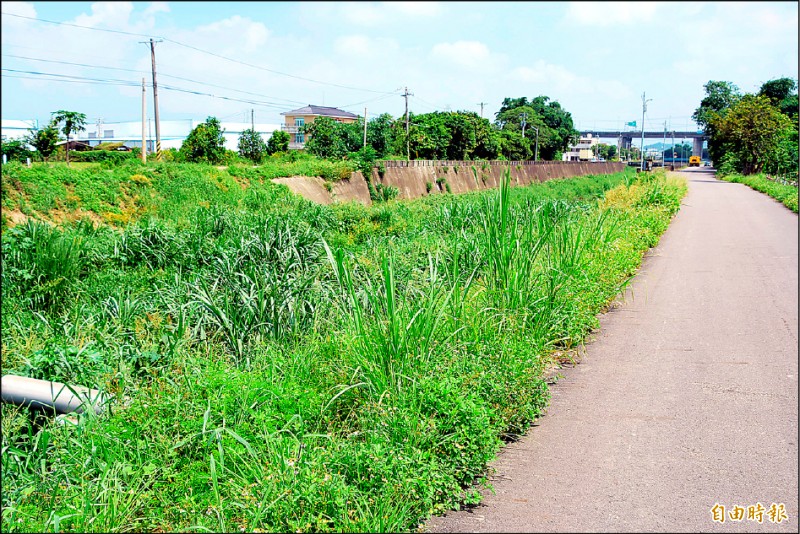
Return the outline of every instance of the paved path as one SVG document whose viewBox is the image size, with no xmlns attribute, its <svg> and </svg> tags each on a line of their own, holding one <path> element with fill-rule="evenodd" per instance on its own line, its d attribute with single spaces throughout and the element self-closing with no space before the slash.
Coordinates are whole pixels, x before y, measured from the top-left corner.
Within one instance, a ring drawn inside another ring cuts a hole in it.
<svg viewBox="0 0 800 534">
<path fill-rule="evenodd" d="M 495 463 L 494 490 L 479 507 L 430 520 L 425 527 L 432 532 L 539 532 L 543 531 L 798 532 L 798 217 L 781 204 L 742 185 L 719 181 L 701 167 L 681 174 L 689 180 L 689 195 L 658 246 L 648 254 L 624 304 L 602 317 L 600 330 L 578 366 L 563 370 L 564 377 L 554 386 L 550 410 L 522 440 L 505 448 Z M 734 505 L 746 507 L 760 502 L 767 510 L 772 503 L 784 503 L 789 519 L 778 524 L 770 522 L 765 512 L 762 524 L 752 520 L 712 522 L 711 508 L 717 503 L 726 507 L 726 517 Z"/>
</svg>

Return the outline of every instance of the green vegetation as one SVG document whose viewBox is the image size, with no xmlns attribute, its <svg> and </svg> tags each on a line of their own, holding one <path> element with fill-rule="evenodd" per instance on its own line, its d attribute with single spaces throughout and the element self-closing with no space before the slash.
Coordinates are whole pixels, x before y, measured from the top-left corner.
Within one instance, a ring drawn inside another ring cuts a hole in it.
<svg viewBox="0 0 800 534">
<path fill-rule="evenodd" d="M 738 174 L 730 174 L 719 176 L 724 180 L 731 182 L 744 184 L 777 200 L 796 213 L 798 212 L 798 187 L 797 182 L 791 183 L 780 181 L 762 174 L 745 176 Z"/>
<path fill-rule="evenodd" d="M 745 175 L 758 174 L 764 172 L 796 182 L 798 174 L 798 108 L 797 81 L 790 78 L 779 78 L 764 83 L 757 94 L 741 94 L 737 86 L 730 82 L 710 81 L 705 85 L 706 96 L 692 116 L 709 137 L 709 154 L 722 175 L 737 173 Z"/>
<path fill-rule="evenodd" d="M 57 126 L 63 124 L 61 131 L 66 137 L 67 142 L 65 147 L 66 155 L 66 162 L 68 166 L 70 162 L 70 151 L 69 147 L 70 137 L 73 133 L 77 133 L 85 130 L 86 119 L 86 115 L 83 113 L 65 110 L 60 110 L 52 113 L 52 125 Z"/>
<path fill-rule="evenodd" d="M 2 170 L 3 211 L 18 210 L 32 218 L 16 226 L 4 219 L 2 250 L 3 371 L 100 388 L 116 397 L 109 414 L 33 422 L 23 409 L 2 405 L 2 531 L 411 531 L 426 517 L 478 499 L 471 485 L 485 478 L 487 465 L 503 442 L 524 432 L 548 403 L 545 369 L 561 353 L 578 347 L 665 229 L 685 192 L 685 184 L 651 173 L 591 176 L 461 195 L 433 195 L 413 201 L 322 206 L 307 201 L 268 181 L 277 168 L 166 163 L 143 165 L 132 162 L 115 168 L 6 164 Z M 322 165 L 314 160 L 288 161 L 284 165 Z M 93 213 L 109 224 L 95 225 L 85 218 Z M 37 218 L 63 221 L 55 228 Z"/>
<path fill-rule="evenodd" d="M 290 135 L 286 132 L 281 130 L 277 130 L 272 133 L 267 143 L 267 154 L 271 156 L 271 155 L 282 152 L 287 152 L 289 148 Z"/>
<path fill-rule="evenodd" d="M 238 147 L 239 155 L 255 163 L 259 163 L 267 153 L 267 145 L 260 134 L 255 130 L 251 128 L 243 131 L 238 142 Z"/>
<path fill-rule="evenodd" d="M 56 144 L 60 138 L 56 123 L 52 123 L 43 128 L 32 130 L 29 135 L 25 140 L 36 152 L 41 160 L 46 161 L 56 150 Z"/>
<path fill-rule="evenodd" d="M 219 120 L 214 117 L 208 117 L 204 123 L 200 124 L 192 130 L 181 146 L 180 151 L 184 161 L 198 163 L 221 164 L 225 157 L 225 139 L 223 135 L 224 131 Z"/>
<path fill-rule="evenodd" d="M 0 141 L 0 145 L 2 153 L 6 157 L 9 162 L 15 161 L 24 163 L 28 158 L 32 158 L 33 154 L 27 147 L 27 143 L 23 140 L 4 140 Z"/>
</svg>

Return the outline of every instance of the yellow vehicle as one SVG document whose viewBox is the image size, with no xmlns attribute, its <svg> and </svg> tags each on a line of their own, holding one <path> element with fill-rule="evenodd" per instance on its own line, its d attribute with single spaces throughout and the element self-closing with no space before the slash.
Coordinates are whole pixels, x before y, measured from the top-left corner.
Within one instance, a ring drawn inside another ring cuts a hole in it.
<svg viewBox="0 0 800 534">
<path fill-rule="evenodd" d="M 700 156 L 694 156 L 694 155 L 689 158 L 689 167 L 695 166 L 698 167 L 700 166 L 701 160 Z"/>
</svg>

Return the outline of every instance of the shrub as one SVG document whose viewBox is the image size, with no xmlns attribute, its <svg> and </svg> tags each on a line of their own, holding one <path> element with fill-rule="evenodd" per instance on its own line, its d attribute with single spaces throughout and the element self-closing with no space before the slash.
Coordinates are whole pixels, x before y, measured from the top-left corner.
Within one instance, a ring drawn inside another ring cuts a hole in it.
<svg viewBox="0 0 800 534">
<path fill-rule="evenodd" d="M 136 154 L 131 151 L 114 151 L 110 149 L 99 149 L 101 150 L 81 151 L 71 151 L 71 160 L 78 162 L 109 162 L 116 165 L 129 161 L 133 161 L 137 160 Z"/>
<path fill-rule="evenodd" d="M 266 149 L 268 155 L 274 155 L 280 153 L 287 152 L 289 149 L 289 145 L 290 137 L 289 133 L 281 130 L 275 130 L 267 142 Z"/>
<path fill-rule="evenodd" d="M 247 129 L 242 132 L 238 142 L 238 148 L 240 156 L 249 160 L 255 163 L 261 162 L 264 156 L 268 153 L 267 146 L 262 137 L 258 132 L 253 129 Z"/>
<path fill-rule="evenodd" d="M 226 154 L 224 132 L 218 119 L 214 117 L 208 117 L 205 122 L 193 129 L 181 146 L 180 150 L 183 154 L 186 161 L 214 164 L 221 164 Z"/>
</svg>

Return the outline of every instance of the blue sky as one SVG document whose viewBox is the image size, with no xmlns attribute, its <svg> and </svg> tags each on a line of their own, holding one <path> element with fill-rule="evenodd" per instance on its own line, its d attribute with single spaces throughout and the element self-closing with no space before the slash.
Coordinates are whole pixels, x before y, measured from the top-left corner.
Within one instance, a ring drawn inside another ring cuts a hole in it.
<svg viewBox="0 0 800 534">
<path fill-rule="evenodd" d="M 768 79 L 798 76 L 798 4 L 794 2 L 356 2 L 2 2 L 2 118 L 47 121 L 52 111 L 66 109 L 85 113 L 91 124 L 101 117 L 108 123 L 141 119 L 141 78 L 151 83 L 149 46 L 139 43 L 151 37 L 167 39 L 156 46 L 160 120 L 215 117 L 230 121 L 249 120 L 252 108 L 259 123 L 281 123 L 280 113 L 308 104 L 334 106 L 371 117 L 385 112 L 397 117 L 404 113 L 403 88 L 408 86 L 410 111 L 417 113 L 450 110 L 472 110 L 492 119 L 505 97 L 546 95 L 571 112 L 577 128 L 621 129 L 627 121 L 642 122 L 642 92 L 649 98 L 646 129 L 694 129 L 691 114 L 704 96 L 703 85 L 710 80 L 731 81 L 743 91 L 754 92 Z M 147 87 L 148 116 L 153 117 L 152 89 Z"/>
</svg>

